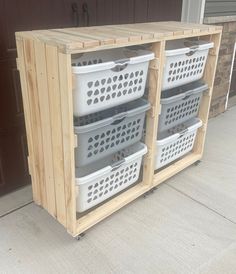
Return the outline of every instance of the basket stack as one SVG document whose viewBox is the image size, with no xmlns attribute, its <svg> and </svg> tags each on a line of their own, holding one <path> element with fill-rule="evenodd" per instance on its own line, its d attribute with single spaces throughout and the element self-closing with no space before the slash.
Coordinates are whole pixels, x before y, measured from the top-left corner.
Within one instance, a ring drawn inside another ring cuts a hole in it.
<svg viewBox="0 0 236 274">
<path fill-rule="evenodd" d="M 197 118 L 203 92 L 208 91 L 208 86 L 204 83 L 202 79 L 209 50 L 214 46 L 211 42 L 201 41 L 176 40 L 167 42 L 165 54 L 166 54 L 166 60 L 164 68 L 161 99 L 161 112 L 159 117 L 158 130 L 158 135 L 156 145 L 156 159 L 155 169 L 158 169 L 167 165 L 189 152 L 193 149 L 194 144 L 197 131 L 202 125 L 202 121 L 198 118 Z"/>
<path fill-rule="evenodd" d="M 140 142 L 142 135 L 146 111 L 150 108 L 150 104 L 145 100 L 141 98 L 144 93 L 146 83 L 149 61 L 154 58 L 154 53 L 143 50 L 121 48 L 123 49 L 119 49 L 91 52 L 82 54 L 74 57 L 72 61 L 72 68 L 75 78 L 75 84 L 73 92 L 74 112 L 74 130 L 78 140 L 75 152 L 76 178 L 76 183 L 78 187 L 77 202 L 77 212 L 83 212 L 113 196 L 133 184 L 138 180 L 143 155 L 148 151 L 146 145 Z"/>
</svg>

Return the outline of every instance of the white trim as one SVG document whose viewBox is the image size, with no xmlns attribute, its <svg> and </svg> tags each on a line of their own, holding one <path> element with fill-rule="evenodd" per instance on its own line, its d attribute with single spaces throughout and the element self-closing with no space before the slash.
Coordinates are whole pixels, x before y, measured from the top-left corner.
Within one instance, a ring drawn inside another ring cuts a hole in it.
<svg viewBox="0 0 236 274">
<path fill-rule="evenodd" d="M 236 55 L 236 41 L 234 45 L 234 50 L 232 58 L 231 69 L 229 83 L 228 93 L 227 94 L 225 106 L 225 111 L 228 107 L 229 96 L 230 90 L 232 77 L 233 71 L 234 62 Z"/>
<path fill-rule="evenodd" d="M 185 22 L 198 23 L 203 23 L 205 7 L 205 4 L 206 0 L 183 0 L 182 8 L 182 12 L 181 21 Z"/>
<path fill-rule="evenodd" d="M 232 15 L 234 16 L 223 16 L 209 17 L 205 17 L 204 19 L 204 23 L 209 24 L 223 23 L 230 22 L 235 22 L 236 20 L 236 15 Z"/>
</svg>

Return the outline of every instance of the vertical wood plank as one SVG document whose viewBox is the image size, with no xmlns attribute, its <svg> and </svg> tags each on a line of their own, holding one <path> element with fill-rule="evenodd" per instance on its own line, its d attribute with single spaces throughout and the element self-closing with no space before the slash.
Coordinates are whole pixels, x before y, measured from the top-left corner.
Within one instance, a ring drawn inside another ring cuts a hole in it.
<svg viewBox="0 0 236 274">
<path fill-rule="evenodd" d="M 155 59 L 150 63 L 149 70 L 149 97 L 148 99 L 152 106 L 150 110 L 148 111 L 146 121 L 146 133 L 145 142 L 148 148 L 148 152 L 144 158 L 143 173 L 143 182 L 146 184 L 153 184 L 154 169 L 156 150 L 156 143 L 157 135 L 158 121 L 160 109 L 160 102 L 162 83 L 162 78 L 164 62 L 165 56 L 164 57 L 165 42 L 163 41 L 161 42 L 153 43 L 152 50 L 155 54 Z"/>
<path fill-rule="evenodd" d="M 61 109 L 60 79 L 61 76 L 59 74 L 58 52 L 57 47 L 51 46 L 46 45 L 47 74 L 48 88 L 49 103 L 50 113 L 51 126 L 52 146 L 53 164 L 54 176 L 54 180 L 56 209 L 56 215 L 59 222 L 66 225 L 66 211 L 65 198 L 64 165 L 63 149 L 62 128 L 62 122 L 63 124 Z"/>
<path fill-rule="evenodd" d="M 45 44 L 38 41 L 34 41 L 36 69 L 37 80 L 38 94 L 40 112 L 41 124 L 42 140 L 43 148 L 44 164 L 45 182 L 47 205 L 47 209 L 50 214 L 55 217 L 57 214 L 55 200 L 54 178 L 53 165 L 53 156 L 52 145 L 51 126 L 50 116 L 49 101 L 49 94 L 47 76 L 46 56 L 45 51 Z"/>
<path fill-rule="evenodd" d="M 44 170 L 44 162 L 43 149 L 41 128 L 41 124 L 39 104 L 38 92 L 36 72 L 35 65 L 35 55 L 34 44 L 33 40 L 25 39 L 24 42 L 24 54 L 26 73 L 27 85 L 28 93 L 30 104 L 30 115 L 32 132 L 32 136 L 34 151 L 34 164 L 33 162 L 35 173 L 37 183 L 38 182 L 36 191 L 40 193 L 41 204 L 45 208 L 47 208 L 46 189 L 45 185 Z"/>
<path fill-rule="evenodd" d="M 194 146 L 193 151 L 202 155 L 203 153 L 205 141 L 206 133 L 207 126 L 208 122 L 210 107 L 212 95 L 215 75 L 217 63 L 219 51 L 221 39 L 221 33 L 216 33 L 218 34 L 214 34 L 203 37 L 200 37 L 200 39 L 210 41 L 214 43 L 214 48 L 210 49 L 209 54 L 207 60 L 203 78 L 205 82 L 206 83 L 207 83 L 209 87 L 209 91 L 204 93 L 201 102 L 199 110 L 199 114 L 198 117 L 202 120 L 203 124 L 203 126 L 199 129 L 196 137 Z"/>
<path fill-rule="evenodd" d="M 73 116 L 73 109 L 72 86 L 71 56 L 68 54 L 58 53 L 59 78 L 61 99 L 61 109 L 62 129 L 64 164 L 64 171 L 65 193 L 66 202 L 67 222 L 67 229 L 70 234 L 76 235 L 76 203 L 75 172 L 74 147 L 74 139 Z"/>
<path fill-rule="evenodd" d="M 27 140 L 28 150 L 29 155 L 28 160 L 29 169 L 31 177 L 32 184 L 33 198 L 35 202 L 39 205 L 41 204 L 41 193 L 39 183 L 39 179 L 36 173 L 34 164 L 35 162 L 34 158 L 35 156 L 34 151 L 32 131 L 31 120 L 31 112 L 30 101 L 28 91 L 27 79 L 26 74 L 26 69 L 24 57 L 24 48 L 23 39 L 19 37 L 16 38 L 17 52 L 18 57 L 17 61 L 19 73 L 20 73 L 21 87 L 23 102 L 24 114 L 26 129 Z"/>
</svg>

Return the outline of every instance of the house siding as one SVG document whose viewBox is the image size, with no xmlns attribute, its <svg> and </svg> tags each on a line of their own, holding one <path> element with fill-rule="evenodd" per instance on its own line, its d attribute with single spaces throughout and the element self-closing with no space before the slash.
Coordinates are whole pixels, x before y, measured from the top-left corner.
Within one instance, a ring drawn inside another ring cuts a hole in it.
<svg viewBox="0 0 236 274">
<path fill-rule="evenodd" d="M 236 1 L 234 0 L 228 1 L 230 0 L 206 0 L 205 11 L 205 17 L 210 17 L 225 16 L 236 15 Z"/>
</svg>

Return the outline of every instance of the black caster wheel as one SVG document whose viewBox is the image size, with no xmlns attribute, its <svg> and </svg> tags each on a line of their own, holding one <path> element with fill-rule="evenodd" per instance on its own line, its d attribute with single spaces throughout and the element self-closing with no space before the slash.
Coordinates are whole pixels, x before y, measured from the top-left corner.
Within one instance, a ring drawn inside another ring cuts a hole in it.
<svg viewBox="0 0 236 274">
<path fill-rule="evenodd" d="M 157 188 L 158 187 L 153 187 L 152 189 L 147 192 L 143 195 L 143 198 L 145 198 L 151 194 L 153 194 Z"/>
<path fill-rule="evenodd" d="M 76 235 L 76 240 L 78 241 L 82 239 L 85 235 L 85 233 L 83 233 L 79 234 L 77 237 Z"/>
<path fill-rule="evenodd" d="M 197 166 L 201 163 L 201 160 L 199 160 L 195 162 L 194 165 Z"/>
</svg>

